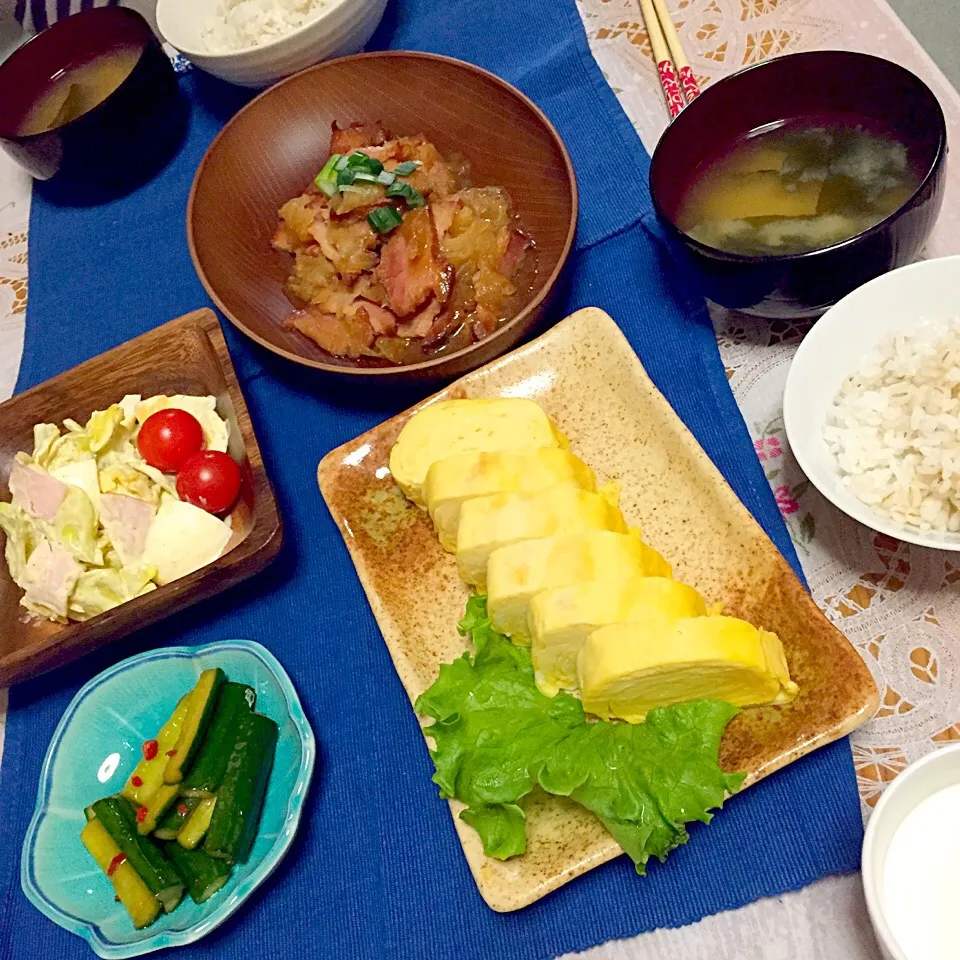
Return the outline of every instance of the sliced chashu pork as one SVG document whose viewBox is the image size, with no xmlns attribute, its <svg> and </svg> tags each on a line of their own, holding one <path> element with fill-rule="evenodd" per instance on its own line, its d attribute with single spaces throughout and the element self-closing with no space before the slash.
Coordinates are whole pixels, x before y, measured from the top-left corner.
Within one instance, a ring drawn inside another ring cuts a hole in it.
<svg viewBox="0 0 960 960">
<path fill-rule="evenodd" d="M 436 227 L 429 207 L 419 207 L 409 212 L 400 226 L 395 229 L 381 251 L 381 259 L 374 275 L 386 291 L 389 309 L 401 320 L 408 318 L 433 297 L 442 308 L 449 296 L 453 270 L 450 264 L 440 256 Z"/>
<path fill-rule="evenodd" d="M 340 315 L 325 312 L 314 304 L 304 309 L 293 312 L 284 323 L 285 329 L 296 329 L 317 343 L 321 348 L 334 355 L 354 358 L 373 354 L 374 329 L 366 316 L 347 313 Z"/>
<path fill-rule="evenodd" d="M 383 144 L 387 141 L 389 135 L 379 122 L 373 123 L 354 122 L 342 130 L 334 120 L 331 131 L 330 154 L 338 153 L 344 155 L 355 151 Z"/>
</svg>

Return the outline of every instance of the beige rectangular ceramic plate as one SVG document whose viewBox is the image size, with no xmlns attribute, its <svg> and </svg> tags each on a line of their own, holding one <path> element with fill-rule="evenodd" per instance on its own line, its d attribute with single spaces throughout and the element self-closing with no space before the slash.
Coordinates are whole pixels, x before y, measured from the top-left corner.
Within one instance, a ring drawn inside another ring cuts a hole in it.
<svg viewBox="0 0 960 960">
<path fill-rule="evenodd" d="M 599 482 L 617 478 L 622 484 L 622 507 L 628 523 L 641 525 L 645 539 L 673 564 L 676 578 L 694 585 L 709 602 L 723 601 L 725 611 L 777 632 L 782 639 L 792 675 L 802 691 L 791 705 L 746 710 L 727 727 L 720 758 L 725 770 L 747 771 L 749 784 L 854 729 L 872 715 L 878 700 L 870 673 L 853 647 L 824 617 L 771 542 L 653 384 L 616 324 L 601 310 L 584 309 L 564 320 L 541 338 L 464 377 L 424 403 L 456 397 L 526 396 L 539 402 L 570 438 L 572 449 L 596 471 Z M 412 701 L 436 679 L 440 665 L 462 655 L 466 642 L 455 631 L 469 592 L 458 579 L 454 558 L 441 550 L 427 515 L 407 502 L 388 474 L 388 455 L 400 429 L 415 410 L 409 410 L 326 455 L 318 469 L 320 489 L 343 535 L 406 692 Z M 519 909 L 622 851 L 592 814 L 570 801 L 539 795 L 528 806 L 528 848 L 525 855 L 502 862 L 484 856 L 476 832 L 456 818 L 460 805 L 451 803 L 460 840 L 482 896 L 495 911 Z"/>
</svg>

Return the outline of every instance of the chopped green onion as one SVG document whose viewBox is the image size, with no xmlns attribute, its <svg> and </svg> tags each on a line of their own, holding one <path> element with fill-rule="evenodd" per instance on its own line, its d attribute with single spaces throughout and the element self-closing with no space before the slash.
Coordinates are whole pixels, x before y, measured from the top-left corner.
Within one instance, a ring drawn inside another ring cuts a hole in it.
<svg viewBox="0 0 960 960">
<path fill-rule="evenodd" d="M 336 180 L 337 185 L 341 186 L 353 184 L 357 171 L 349 167 L 345 167 L 338 172 Z"/>
<path fill-rule="evenodd" d="M 409 184 L 396 181 L 386 188 L 386 197 L 402 197 L 410 208 L 425 206 L 425 199 L 421 193 Z"/>
<path fill-rule="evenodd" d="M 399 176 L 408 176 L 423 164 L 419 161 L 406 161 L 399 164 L 394 168 L 393 173 Z"/>
<path fill-rule="evenodd" d="M 336 163 L 341 159 L 341 155 L 337 154 L 333 154 L 328 160 L 322 169 L 315 178 L 315 184 L 325 196 L 330 197 L 336 192 L 337 184 L 335 171 Z"/>
<path fill-rule="evenodd" d="M 375 175 L 367 172 L 356 170 L 358 171 L 354 171 L 354 182 L 362 183 L 380 184 L 379 175 Z"/>
<path fill-rule="evenodd" d="M 377 175 L 377 181 L 381 184 L 388 186 L 394 182 L 396 178 L 395 173 L 384 170 Z"/>
<path fill-rule="evenodd" d="M 381 206 L 375 208 L 368 213 L 367 218 L 369 224 L 378 234 L 385 234 L 390 232 L 402 223 L 402 218 L 398 211 L 392 206 Z"/>
<path fill-rule="evenodd" d="M 363 171 L 375 175 L 383 170 L 383 164 L 377 159 L 371 157 L 362 152 L 357 151 L 349 155 L 347 162 L 348 167 Z"/>
<path fill-rule="evenodd" d="M 334 170 L 335 170 L 337 162 L 341 159 L 341 155 L 336 153 L 331 155 L 320 172 L 317 176 L 317 179 L 328 179 Z"/>
<path fill-rule="evenodd" d="M 335 165 L 335 168 L 338 172 L 344 169 L 348 164 L 349 157 L 342 155 L 334 155 L 337 157 L 337 161 Z"/>
</svg>

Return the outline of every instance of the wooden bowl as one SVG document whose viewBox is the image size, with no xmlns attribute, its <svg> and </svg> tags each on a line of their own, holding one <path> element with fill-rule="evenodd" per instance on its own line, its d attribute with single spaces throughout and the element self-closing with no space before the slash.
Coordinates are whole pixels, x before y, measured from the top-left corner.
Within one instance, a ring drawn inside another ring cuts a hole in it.
<svg viewBox="0 0 960 960">
<path fill-rule="evenodd" d="M 11 579 L 5 562 L 0 562 L 0 687 L 68 662 L 100 646 L 204 599 L 260 571 L 275 557 L 282 543 L 281 521 L 252 426 L 219 324 L 212 311 L 205 309 L 186 315 L 125 343 L 0 404 L 0 500 L 10 500 L 8 480 L 15 453 L 33 450 L 33 425 L 42 422 L 60 423 L 69 416 L 84 423 L 94 410 L 104 409 L 127 394 L 191 394 L 216 396 L 218 412 L 231 426 L 230 453 L 240 463 L 242 480 L 240 498 L 230 517 L 234 533 L 223 555 L 208 566 L 84 622 L 57 623 L 31 618 L 19 604 L 23 592 Z M 0 547 L 6 541 L 0 530 Z"/>
<path fill-rule="evenodd" d="M 650 187 L 655 209 L 672 242 L 698 271 L 704 296 L 724 306 L 763 317 L 790 319 L 817 316 L 863 283 L 915 259 L 929 236 L 943 201 L 948 135 L 943 112 L 933 92 L 920 79 L 896 63 L 865 54 L 841 51 L 819 51 L 793 54 L 760 63 L 718 81 L 687 106 L 659 140 L 650 165 Z M 842 242 L 807 252 L 783 255 L 753 256 L 724 252 L 693 239 L 679 229 L 676 220 L 682 197 L 703 166 L 734 140 L 771 123 L 804 117 L 854 113 L 896 133 L 922 175 L 918 188 L 902 206 L 875 226 Z"/>
<path fill-rule="evenodd" d="M 210 295 L 233 324 L 262 346 L 298 364 L 354 378 L 367 377 L 385 381 L 452 378 L 487 362 L 515 345 L 539 320 L 572 246 L 577 216 L 577 186 L 570 158 L 555 128 L 528 98 L 495 76 L 469 64 L 428 53 L 386 52 L 357 55 L 327 62 L 288 78 L 257 97 L 231 120 L 214 141 L 199 166 L 188 201 L 187 228 L 189 246 L 197 272 Z M 283 290 L 291 259 L 271 249 L 280 206 L 307 186 L 328 154 L 332 122 L 380 121 L 396 135 L 424 134 L 444 153 L 458 152 L 470 161 L 475 185 L 501 185 L 508 190 L 522 222 L 535 239 L 539 257 L 538 280 L 531 299 L 518 314 L 485 339 L 459 351 L 415 364 L 383 366 L 332 356 L 297 331 L 284 331 L 282 323 L 293 307 Z"/>
</svg>

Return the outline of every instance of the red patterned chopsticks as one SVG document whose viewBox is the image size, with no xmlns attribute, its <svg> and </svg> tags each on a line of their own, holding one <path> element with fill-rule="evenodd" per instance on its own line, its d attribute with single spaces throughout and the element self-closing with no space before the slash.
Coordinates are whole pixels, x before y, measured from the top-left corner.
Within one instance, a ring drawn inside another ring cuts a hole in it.
<svg viewBox="0 0 960 960">
<path fill-rule="evenodd" d="M 686 104 L 692 101 L 700 92 L 698 84 L 685 55 L 677 32 L 664 0 L 638 0 L 646 27 L 671 120 L 677 116 Z"/>
</svg>

